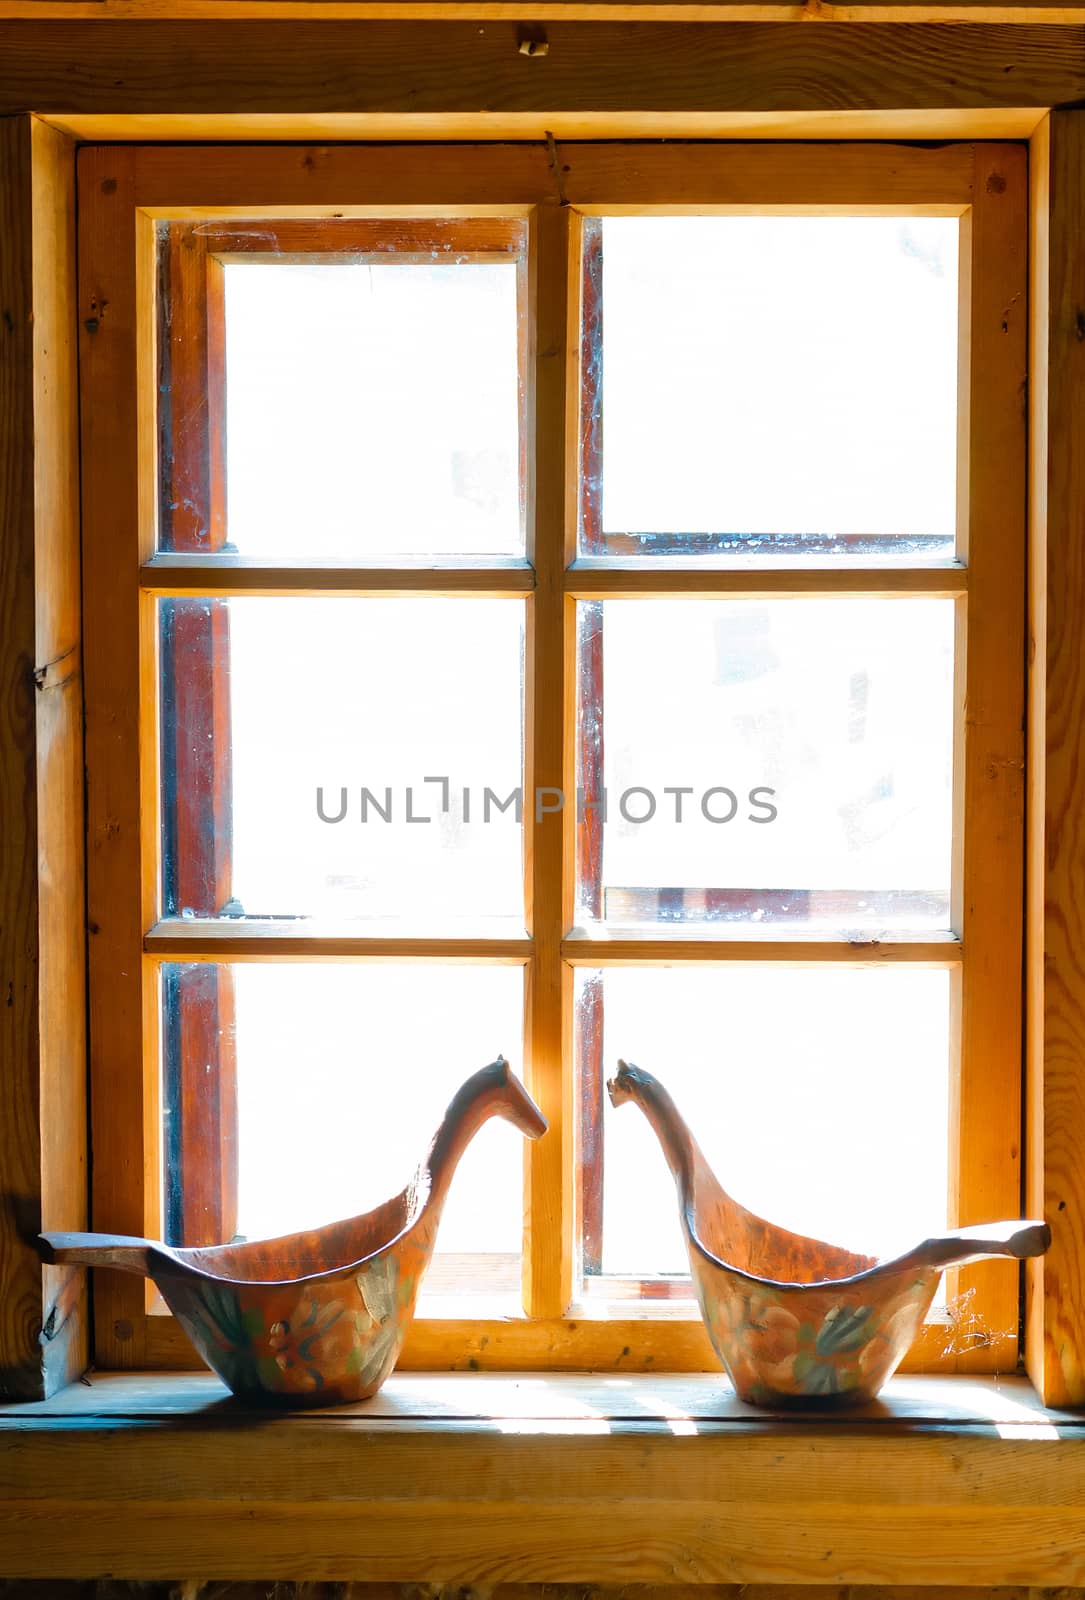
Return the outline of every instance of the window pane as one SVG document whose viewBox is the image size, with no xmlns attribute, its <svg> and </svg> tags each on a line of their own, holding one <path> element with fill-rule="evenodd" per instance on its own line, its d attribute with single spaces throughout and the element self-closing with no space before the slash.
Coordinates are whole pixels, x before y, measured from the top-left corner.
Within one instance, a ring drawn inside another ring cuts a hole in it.
<svg viewBox="0 0 1085 1600">
<path fill-rule="evenodd" d="M 423 598 L 411 600 L 241 598 L 228 600 L 172 599 L 161 603 L 163 749 L 164 905 L 169 915 L 315 916 L 384 919 L 398 932 L 461 931 L 486 919 L 523 917 L 521 832 L 514 804 L 501 812 L 485 793 L 507 802 L 522 782 L 522 601 Z"/>
<path fill-rule="evenodd" d="M 588 384 L 602 370 L 594 427 L 589 399 L 585 460 L 588 477 L 581 547 L 594 553 L 764 555 L 784 553 L 951 555 L 956 520 L 958 219 L 909 217 L 716 216 L 606 218 L 588 252 Z M 592 317 L 592 295 L 601 295 L 601 315 Z M 601 339 L 601 363 L 589 347 Z"/>
<path fill-rule="evenodd" d="M 602 870 L 594 885 L 589 875 L 599 852 L 581 847 L 580 915 L 616 923 L 788 924 L 845 930 L 946 929 L 949 925 L 953 686 L 953 601 L 927 599 L 847 599 L 606 601 L 581 605 L 581 831 L 602 831 Z"/>
<path fill-rule="evenodd" d="M 225 266 L 227 533 L 239 552 L 267 557 L 339 558 L 360 563 L 374 557 L 522 553 L 518 265 L 512 256 L 504 261 L 297 264 L 234 262 Z"/>
<path fill-rule="evenodd" d="M 471 1073 L 503 1053 L 520 1073 L 523 985 L 520 967 L 257 964 L 173 964 L 163 967 L 163 1141 L 166 1237 L 180 1243 L 208 1222 L 199 1197 L 215 1189 L 224 1227 L 244 1238 L 273 1237 L 365 1212 L 399 1192 L 412 1176 L 455 1090 Z M 518 1288 L 521 1243 L 522 1136 L 497 1117 L 481 1129 L 456 1170 L 427 1287 Z"/>
<path fill-rule="evenodd" d="M 608 1078 L 622 1057 L 657 1075 L 671 1093 L 723 1186 L 749 1209 L 786 1228 L 874 1254 L 908 1246 L 946 1225 L 948 1177 L 949 973 L 924 969 L 862 969 L 728 964 L 705 968 L 618 968 L 581 978 L 602 1009 L 603 1061 Z M 673 1184 L 655 1137 L 639 1110 L 606 1105 L 603 1113 L 601 1238 L 592 1251 L 603 1273 L 641 1276 L 688 1271 Z M 590 1110 L 592 1084 L 582 1089 Z"/>
</svg>

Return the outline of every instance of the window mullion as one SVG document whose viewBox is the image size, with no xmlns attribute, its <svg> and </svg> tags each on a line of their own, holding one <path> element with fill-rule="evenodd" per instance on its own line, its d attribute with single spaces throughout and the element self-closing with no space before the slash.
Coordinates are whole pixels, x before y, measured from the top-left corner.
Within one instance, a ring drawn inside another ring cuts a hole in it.
<svg viewBox="0 0 1085 1600">
<path fill-rule="evenodd" d="M 1022 530 L 1025 496 L 1024 436 L 1016 397 L 1023 393 L 1026 364 L 1025 151 L 1012 145 L 977 145 L 973 205 L 962 226 L 961 363 L 960 544 L 969 566 L 969 596 L 957 600 L 957 728 L 952 923 L 966 954 L 954 997 L 960 1060 L 951 1080 L 951 1163 L 958 1164 L 951 1222 L 962 1225 L 1019 1213 L 1023 883 L 1020 826 L 1024 805 L 1024 633 L 1025 551 Z M 1019 1273 L 1013 1263 L 992 1261 L 960 1269 L 956 1289 L 963 1309 L 974 1294 L 981 1309 L 986 1338 L 969 1363 L 978 1369 L 1007 1370 L 1017 1357 Z"/>
<path fill-rule="evenodd" d="M 552 1133 L 529 1148 L 525 1194 L 524 1303 L 529 1316 L 560 1317 L 572 1298 L 572 1132 L 570 1111 L 572 972 L 562 959 L 561 941 L 572 918 L 572 811 L 560 809 L 569 774 L 572 739 L 568 725 L 573 702 L 572 603 L 564 594 L 564 567 L 573 530 L 565 522 L 575 497 L 570 493 L 571 429 L 578 298 L 571 285 L 572 253 L 579 255 L 579 218 L 555 203 L 538 206 L 532 215 L 529 254 L 531 389 L 528 418 L 528 544 L 537 584 L 528 605 L 525 676 L 525 901 L 533 948 L 525 994 L 525 1056 L 529 1087 L 549 1119 Z"/>
</svg>

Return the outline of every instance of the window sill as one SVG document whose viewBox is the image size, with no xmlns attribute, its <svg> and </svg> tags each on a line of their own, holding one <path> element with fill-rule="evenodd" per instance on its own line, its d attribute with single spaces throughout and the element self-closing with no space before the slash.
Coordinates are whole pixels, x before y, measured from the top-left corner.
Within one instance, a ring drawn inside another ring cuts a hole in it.
<svg viewBox="0 0 1085 1600">
<path fill-rule="evenodd" d="M 372 1402 L 320 1412 L 243 1412 L 212 1375 L 94 1374 L 45 1403 L 0 1406 L 0 1572 L 21 1577 L 291 1578 L 446 1582 L 806 1582 L 872 1584 L 1075 1585 L 1085 1583 L 1085 1415 L 1045 1410 L 1023 1379 L 897 1378 L 882 1401 L 837 1419 L 771 1416 L 738 1403 L 722 1376 L 396 1374 Z"/>
</svg>

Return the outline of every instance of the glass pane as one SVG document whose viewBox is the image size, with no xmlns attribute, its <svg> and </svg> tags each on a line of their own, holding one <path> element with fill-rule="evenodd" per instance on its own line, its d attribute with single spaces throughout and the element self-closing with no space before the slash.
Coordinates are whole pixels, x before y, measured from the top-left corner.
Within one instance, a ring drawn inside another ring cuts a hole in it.
<svg viewBox="0 0 1085 1600">
<path fill-rule="evenodd" d="M 958 219 L 904 217 L 718 216 L 606 218 L 588 260 L 588 378 L 601 369 L 601 391 L 584 442 L 588 476 L 581 547 L 595 553 L 716 555 L 802 553 L 952 555 L 956 519 Z M 591 360 L 592 329 L 601 346 L 601 364 Z M 591 317 L 592 294 L 601 295 L 601 316 Z"/>
<path fill-rule="evenodd" d="M 602 833 L 601 872 L 589 876 L 599 852 L 581 847 L 581 917 L 620 923 L 782 924 L 840 930 L 944 929 L 949 926 L 953 701 L 953 601 L 925 599 L 678 600 L 589 602 L 581 606 L 581 833 Z"/>
<path fill-rule="evenodd" d="M 504 261 L 317 263 L 234 262 L 225 266 L 227 533 L 233 548 L 260 557 L 340 558 L 358 563 L 374 558 L 522 553 L 518 265 L 514 256 Z"/>
<path fill-rule="evenodd" d="M 280 964 L 176 964 L 163 967 L 163 1146 L 166 1237 L 173 1242 L 214 1242 L 216 1231 L 248 1239 L 308 1229 L 369 1210 L 398 1193 L 411 1178 L 455 1090 L 471 1073 L 503 1053 L 520 1073 L 523 981 L 519 967 Z M 427 1287 L 518 1289 L 521 1244 L 523 1136 L 496 1117 L 472 1141 L 453 1179 Z"/>
<path fill-rule="evenodd" d="M 586 979 L 601 1011 L 605 1076 L 624 1058 L 657 1075 L 669 1090 L 723 1186 L 750 1210 L 792 1230 L 875 1255 L 910 1246 L 947 1223 L 950 973 L 897 967 L 882 970 L 730 964 L 704 968 L 615 968 Z M 688 1272 L 673 1184 L 654 1134 L 636 1106 L 603 1107 L 601 1235 L 592 1252 L 603 1273 L 640 1276 Z"/>
<path fill-rule="evenodd" d="M 513 797 L 522 782 L 522 639 L 524 608 L 520 600 L 239 598 L 227 600 L 173 599 L 161 602 L 164 903 L 167 914 L 385 919 L 399 932 L 462 932 L 486 919 L 523 919 L 521 830 Z"/>
</svg>

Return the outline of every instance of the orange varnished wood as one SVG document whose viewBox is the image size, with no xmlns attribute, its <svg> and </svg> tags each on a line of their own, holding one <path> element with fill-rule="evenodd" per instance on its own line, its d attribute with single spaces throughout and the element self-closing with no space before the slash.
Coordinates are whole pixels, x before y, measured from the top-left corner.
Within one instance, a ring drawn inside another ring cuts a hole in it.
<svg viewBox="0 0 1085 1600">
<path fill-rule="evenodd" d="M 1029 894 L 1028 915 L 1028 1204 L 1051 1219 L 1052 1251 L 1028 1270 L 1030 1302 L 1026 1333 L 1026 1364 L 1039 1392 L 1051 1404 L 1085 1403 L 1085 1168 L 1080 1141 L 1085 1124 L 1085 814 L 1082 785 L 1085 666 L 1081 641 L 1085 603 L 1085 456 L 1080 443 L 1085 382 L 1085 110 L 1054 111 L 1033 150 L 1033 334 L 1030 396 L 1033 460 L 1031 477 Z"/>
<path fill-rule="evenodd" d="M 614 1105 L 631 1100 L 638 1104 L 656 1133 L 676 1183 L 681 1221 L 694 1281 L 709 1336 L 741 1398 L 769 1405 L 821 1400 L 830 1406 L 872 1399 L 894 1371 L 921 1328 L 942 1273 L 949 1266 L 995 1257 L 1023 1258 L 1044 1253 L 1050 1242 L 1050 1229 L 1042 1222 L 997 1222 L 926 1240 L 901 1256 L 884 1261 L 788 1231 L 746 1210 L 723 1189 L 662 1083 L 648 1072 L 622 1062 L 608 1088 Z"/>
<path fill-rule="evenodd" d="M 432 1250 L 448 1188 L 459 1159 L 474 1134 L 492 1115 L 502 1115 L 533 1140 L 546 1132 L 546 1120 L 501 1058 L 470 1077 L 458 1091 L 411 1185 L 373 1211 L 311 1231 L 249 1243 L 175 1249 L 153 1240 L 101 1234 L 45 1234 L 40 1242 L 48 1260 L 62 1264 L 106 1267 L 151 1278 L 203 1357 L 238 1395 L 320 1405 L 362 1399 L 375 1392 L 395 1365 Z"/>
<path fill-rule="evenodd" d="M 200 116 L 371 113 L 429 114 L 547 112 L 742 112 L 999 109 L 1062 104 L 1085 96 L 1085 64 L 1078 26 L 912 23 L 811 27 L 808 7 L 789 23 L 745 21 L 654 23 L 548 20 L 549 53 L 541 60 L 519 54 L 516 17 L 488 21 L 320 20 L 230 21 L 228 25 L 132 17 L 95 21 L 0 22 L 0 112 L 41 109 L 52 114 L 172 114 L 186 118 L 172 135 L 179 140 L 223 135 L 201 130 Z M 307 135 L 282 131 L 279 138 L 334 138 L 326 120 Z M 355 131 L 355 137 L 395 137 L 394 124 L 380 132 Z M 433 122 L 429 137 L 448 137 L 447 126 Z M 646 131 L 641 120 L 625 136 Z"/>
<path fill-rule="evenodd" d="M 32 1239 L 40 1225 L 82 1226 L 86 1209 L 82 649 L 80 627 L 74 252 L 74 154 L 67 139 L 27 118 L 0 120 L 0 1064 L 0 1170 L 0 1394 L 35 1400 L 81 1373 L 87 1357 L 86 1294 L 69 1269 L 41 1270 Z"/>
</svg>

